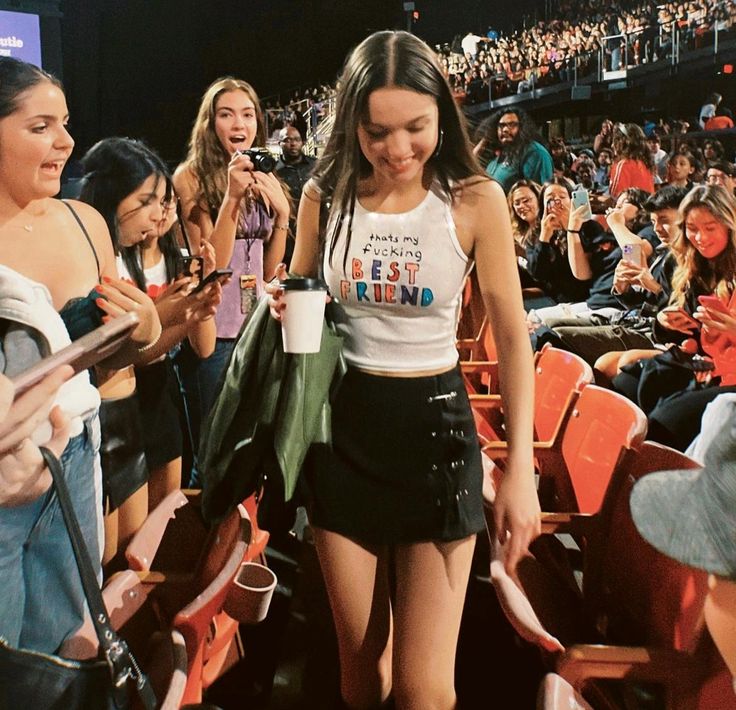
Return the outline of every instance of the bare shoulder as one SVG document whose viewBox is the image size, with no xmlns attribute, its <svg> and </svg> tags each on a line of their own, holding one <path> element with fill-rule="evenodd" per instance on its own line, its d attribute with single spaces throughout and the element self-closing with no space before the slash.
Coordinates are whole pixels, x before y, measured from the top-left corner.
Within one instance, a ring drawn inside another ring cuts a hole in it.
<svg viewBox="0 0 736 710">
<path fill-rule="evenodd" d="M 103 235 L 109 239 L 107 224 L 101 214 L 92 206 L 84 202 L 77 200 L 69 199 L 64 201 L 71 206 L 91 235 L 92 237 L 92 232 L 96 232 L 101 231 Z"/>
<path fill-rule="evenodd" d="M 500 200 L 504 203 L 505 197 L 503 190 L 498 182 L 488 177 L 474 175 L 459 182 L 456 188 L 455 195 L 455 200 L 458 207 L 465 208 L 478 208 Z"/>
<path fill-rule="evenodd" d="M 191 166 L 187 163 L 181 163 L 174 172 L 172 178 L 175 188 L 182 198 L 190 198 L 196 190 L 198 184 L 198 180 Z"/>
<path fill-rule="evenodd" d="M 109 275 L 109 271 L 114 265 L 114 255 L 111 236 L 106 222 L 102 215 L 91 205 L 77 200 L 67 200 L 68 204 L 73 208 L 90 236 L 100 263 L 101 273 Z"/>
<path fill-rule="evenodd" d="M 303 196 L 307 198 L 309 201 L 319 203 L 322 201 L 322 192 L 313 178 L 310 178 L 305 185 L 303 189 Z"/>
</svg>

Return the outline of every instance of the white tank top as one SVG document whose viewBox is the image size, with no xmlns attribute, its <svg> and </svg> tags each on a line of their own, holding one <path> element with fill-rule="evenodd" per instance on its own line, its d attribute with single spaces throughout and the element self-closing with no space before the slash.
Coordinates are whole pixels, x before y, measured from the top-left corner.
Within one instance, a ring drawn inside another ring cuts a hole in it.
<svg viewBox="0 0 736 710">
<path fill-rule="evenodd" d="M 448 200 L 435 184 L 420 204 L 408 212 L 397 214 L 369 212 L 356 200 L 349 249 L 345 260 L 346 236 L 349 219 L 344 219 L 333 256 L 329 258 L 329 244 L 325 251 L 324 275 L 332 296 L 337 301 L 336 316 L 338 331 L 344 336 L 344 353 L 348 364 L 367 370 L 401 371 L 428 370 L 454 366 L 458 359 L 455 341 L 464 280 L 473 264 L 460 247 Z M 331 216 L 327 229 L 328 242 L 336 217 Z"/>
</svg>

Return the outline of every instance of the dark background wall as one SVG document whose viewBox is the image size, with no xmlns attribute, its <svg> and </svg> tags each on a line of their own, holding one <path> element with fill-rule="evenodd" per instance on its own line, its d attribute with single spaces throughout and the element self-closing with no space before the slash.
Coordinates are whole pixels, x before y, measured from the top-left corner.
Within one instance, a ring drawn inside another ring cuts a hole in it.
<svg viewBox="0 0 736 710">
<path fill-rule="evenodd" d="M 208 84 L 222 74 L 233 74 L 252 82 L 261 98 L 322 82 L 333 82 L 348 50 L 374 29 L 406 28 L 406 17 L 401 0 L 62 0 L 60 4 L 64 79 L 69 101 L 78 156 L 102 135 L 127 135 L 146 139 L 170 161 L 181 159 L 199 98 Z M 413 31 L 435 44 L 472 29 L 484 32 L 488 25 L 503 27 L 538 5 L 538 0 L 493 3 L 482 0 L 416 0 L 419 20 L 413 23 Z"/>
</svg>

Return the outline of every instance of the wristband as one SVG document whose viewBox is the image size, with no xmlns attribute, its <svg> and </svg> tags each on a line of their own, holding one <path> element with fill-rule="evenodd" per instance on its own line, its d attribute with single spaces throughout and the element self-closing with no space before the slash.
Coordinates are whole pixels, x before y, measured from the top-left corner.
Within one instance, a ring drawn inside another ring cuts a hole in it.
<svg viewBox="0 0 736 710">
<path fill-rule="evenodd" d="M 569 227 L 566 231 L 570 233 L 579 234 L 581 233 L 581 229 L 573 230 L 575 229 L 569 229 Z"/>
<path fill-rule="evenodd" d="M 148 351 L 154 347 L 159 341 L 161 337 L 163 329 L 159 321 L 159 329 L 157 334 L 153 340 L 146 344 L 137 348 L 137 352 L 142 354 Z"/>
</svg>

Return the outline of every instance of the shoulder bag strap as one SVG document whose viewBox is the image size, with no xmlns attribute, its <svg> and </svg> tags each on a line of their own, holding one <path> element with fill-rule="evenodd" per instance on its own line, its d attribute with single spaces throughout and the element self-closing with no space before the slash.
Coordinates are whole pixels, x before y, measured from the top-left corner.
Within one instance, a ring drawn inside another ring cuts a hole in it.
<svg viewBox="0 0 736 710">
<path fill-rule="evenodd" d="M 148 710 L 153 710 L 157 705 L 154 693 L 146 675 L 142 673 L 124 641 L 112 628 L 86 543 L 84 539 L 68 492 L 59 460 L 51 451 L 44 447 L 39 448 L 52 476 L 60 506 L 70 539 L 85 596 L 101 649 L 110 668 L 114 687 L 120 694 L 120 707 L 125 707 L 126 687 L 128 679 L 134 681 L 143 706 Z"/>
</svg>

